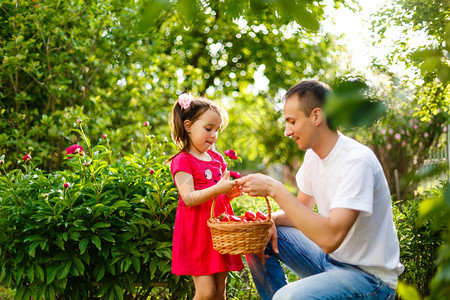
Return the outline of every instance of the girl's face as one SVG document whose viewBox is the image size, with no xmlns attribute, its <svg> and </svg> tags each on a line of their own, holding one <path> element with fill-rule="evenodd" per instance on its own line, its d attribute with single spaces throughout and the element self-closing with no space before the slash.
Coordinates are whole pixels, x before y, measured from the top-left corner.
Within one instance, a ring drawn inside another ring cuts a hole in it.
<svg viewBox="0 0 450 300">
<path fill-rule="evenodd" d="M 185 130 L 187 130 L 190 141 L 190 147 L 189 151 L 194 154 L 200 155 L 204 153 L 212 147 L 216 140 L 222 121 L 222 119 L 218 113 L 208 108 L 193 124 L 190 120 L 186 120 L 184 123 Z"/>
</svg>

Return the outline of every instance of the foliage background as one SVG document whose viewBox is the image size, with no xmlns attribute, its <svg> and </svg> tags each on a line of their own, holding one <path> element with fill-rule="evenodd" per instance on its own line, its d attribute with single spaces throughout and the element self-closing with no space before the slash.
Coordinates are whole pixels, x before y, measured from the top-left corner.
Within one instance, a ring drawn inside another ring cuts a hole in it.
<svg viewBox="0 0 450 300">
<path fill-rule="evenodd" d="M 162 163 L 165 156 L 176 151 L 169 141 L 168 114 L 177 96 L 183 92 L 206 96 L 221 102 L 230 112 L 230 124 L 216 144 L 219 151 L 234 147 L 242 158 L 242 162 L 232 167 L 243 173 L 276 170 L 274 175 L 285 181 L 293 192 L 293 174 L 303 158 L 290 139 L 282 139 L 283 128 L 281 96 L 285 90 L 303 78 L 314 78 L 328 82 L 336 88 L 343 79 L 365 80 L 364 76 L 350 69 L 342 70 L 340 59 L 344 51 L 335 37 L 321 31 L 319 25 L 324 18 L 324 2 L 279 0 L 229 1 L 159 0 L 133 1 L 129 0 L 75 1 L 2 0 L 0 5 L 0 154 L 2 165 L 0 200 L 4 215 L 23 225 L 25 221 L 6 210 L 22 208 L 7 205 L 14 203 L 8 179 L 15 183 L 29 209 L 36 209 L 45 202 L 40 189 L 50 189 L 62 184 L 62 178 L 81 181 L 82 168 L 67 163 L 64 149 L 76 142 L 90 148 L 80 131 L 74 134 L 78 118 L 87 126 L 90 143 L 100 151 L 87 154 L 92 161 L 97 161 L 102 184 L 121 186 L 113 173 L 131 159 L 150 160 L 145 150 L 154 139 L 161 142 L 160 154 L 151 159 L 152 163 Z M 403 259 L 409 267 L 403 276 L 404 282 L 415 285 L 416 290 L 400 285 L 398 293 L 408 299 L 429 294 L 431 298 L 448 295 L 449 261 L 448 219 L 442 217 L 449 210 L 450 194 L 447 181 L 436 183 L 433 192 L 417 196 L 416 191 L 421 183 L 419 167 L 429 163 L 429 155 L 444 146 L 448 128 L 450 26 L 448 1 L 435 0 L 417 1 L 395 0 L 374 18 L 373 32 L 381 41 L 394 25 L 402 25 L 405 31 L 395 50 L 388 54 L 385 61 L 374 61 L 373 68 L 386 79 L 385 84 L 369 85 L 368 98 L 383 100 L 388 109 L 386 115 L 371 126 L 346 129 L 346 133 L 370 145 L 383 165 L 393 196 Z M 39 268 L 35 267 L 31 256 L 22 277 L 15 268 L 2 268 L 15 275 L 10 282 L 4 270 L 1 276 L 3 283 L 43 282 Z M 424 31 L 430 43 L 419 48 L 410 47 L 413 31 Z M 388 66 L 401 63 L 413 74 L 413 78 L 399 78 Z M 89 185 L 75 184 L 80 205 L 89 205 L 82 196 Z M 33 249 L 47 253 L 51 244 L 40 242 L 34 244 Z M 21 156 L 31 153 L 34 168 L 21 162 Z M 425 261 L 421 249 L 430 249 L 427 265 L 417 265 L 416 261 Z M 333 5 L 353 7 L 357 2 L 332 1 Z M 140 180 L 149 176 L 145 169 L 135 166 Z M 230 285 L 237 285 L 248 273 L 230 279 Z M 110 285 L 105 291 L 113 297 L 120 293 Z M 254 79 L 263 76 L 267 86 L 257 86 Z M 139 195 L 145 195 L 141 181 L 134 187 Z M 2 249 L 3 264 L 13 263 Z M 448 179 L 448 165 L 435 170 L 446 170 L 441 177 Z M 438 228 L 432 227 L 427 220 L 440 220 Z M 82 270 L 70 265 L 71 277 Z M 21 241 L 28 252 L 33 241 Z M 255 204 L 249 199 L 238 210 Z M 24 294 L 38 291 L 31 288 L 23 289 Z M 170 176 L 164 179 L 170 191 Z M 133 211 L 133 219 L 143 212 Z M 55 198 L 55 203 L 70 210 Z M 122 200 L 133 201 L 129 195 Z M 86 235 L 89 229 L 79 229 Z"/>
</svg>

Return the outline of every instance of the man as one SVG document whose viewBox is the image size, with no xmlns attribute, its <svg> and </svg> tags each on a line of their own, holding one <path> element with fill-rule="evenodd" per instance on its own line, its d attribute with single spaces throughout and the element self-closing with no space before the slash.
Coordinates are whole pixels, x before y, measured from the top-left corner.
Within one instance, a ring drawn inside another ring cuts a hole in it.
<svg viewBox="0 0 450 300">
<path fill-rule="evenodd" d="M 270 231 L 270 241 L 265 251 L 266 261 L 264 266 L 256 255 L 247 255 L 248 264 L 255 284 L 262 299 L 360 299 L 394 299 L 398 276 L 404 270 L 399 261 L 399 245 L 393 221 L 390 193 L 382 168 L 373 152 L 365 146 L 331 128 L 322 107 L 330 90 L 326 84 L 313 80 L 304 80 L 289 90 L 285 96 L 284 110 L 286 125 L 285 136 L 292 137 L 300 150 L 306 150 L 303 163 L 296 176 L 299 191 L 296 198 L 281 183 L 266 175 L 252 174 L 238 180 L 244 192 L 252 196 L 271 196 L 279 205 L 281 210 L 272 216 L 275 225 Z M 280 261 L 297 274 L 301 279 L 288 285 Z M 317 204 L 318 214 L 312 210 Z"/>
</svg>

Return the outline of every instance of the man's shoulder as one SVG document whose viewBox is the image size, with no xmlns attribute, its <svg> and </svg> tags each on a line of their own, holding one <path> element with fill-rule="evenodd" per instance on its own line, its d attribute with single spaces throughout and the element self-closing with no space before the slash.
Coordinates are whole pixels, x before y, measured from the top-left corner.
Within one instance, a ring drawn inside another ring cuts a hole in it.
<svg viewBox="0 0 450 300">
<path fill-rule="evenodd" d="M 342 147 L 345 152 L 351 154 L 359 156 L 365 156 L 369 155 L 370 156 L 374 155 L 374 154 L 371 148 L 352 138 L 344 135 L 342 135 L 343 147 Z"/>
</svg>

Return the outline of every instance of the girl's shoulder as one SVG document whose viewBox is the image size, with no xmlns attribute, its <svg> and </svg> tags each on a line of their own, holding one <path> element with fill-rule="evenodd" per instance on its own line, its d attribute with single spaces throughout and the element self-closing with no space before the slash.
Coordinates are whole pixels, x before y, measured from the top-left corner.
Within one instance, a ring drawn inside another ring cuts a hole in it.
<svg viewBox="0 0 450 300">
<path fill-rule="evenodd" d="M 180 165 L 186 166 L 184 165 L 190 165 L 192 157 L 186 152 L 181 152 L 177 154 L 176 154 L 171 161 L 171 169 L 173 170 L 178 169 Z"/>
<path fill-rule="evenodd" d="M 214 150 L 210 149 L 209 151 L 208 149 L 208 154 L 210 155 L 213 160 L 217 160 L 221 162 L 222 163 L 226 162 L 225 161 L 222 155 Z"/>
</svg>

